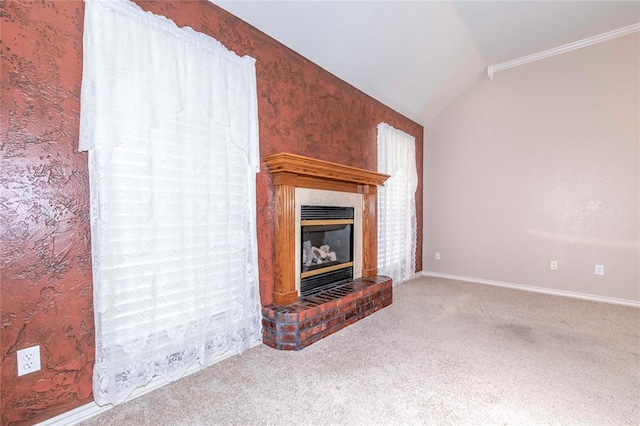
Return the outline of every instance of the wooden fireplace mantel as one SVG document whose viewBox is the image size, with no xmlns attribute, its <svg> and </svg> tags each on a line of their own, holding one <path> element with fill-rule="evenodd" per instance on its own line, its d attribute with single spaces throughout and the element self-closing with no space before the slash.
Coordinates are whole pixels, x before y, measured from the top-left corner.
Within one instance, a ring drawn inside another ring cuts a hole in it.
<svg viewBox="0 0 640 426">
<path fill-rule="evenodd" d="M 382 185 L 390 176 L 376 172 L 288 153 L 280 153 L 265 157 L 264 160 L 272 177 L 272 182 L 275 188 L 275 202 L 276 206 L 275 225 L 276 250 L 275 257 L 275 269 L 274 304 L 285 305 L 295 302 L 298 298 L 298 292 L 295 287 L 295 276 L 298 265 L 295 258 L 295 187 L 363 194 L 363 214 L 362 233 L 363 248 L 362 259 L 363 263 L 362 277 L 373 277 L 377 275 L 377 218 L 376 214 L 377 198 L 377 186 Z"/>
</svg>

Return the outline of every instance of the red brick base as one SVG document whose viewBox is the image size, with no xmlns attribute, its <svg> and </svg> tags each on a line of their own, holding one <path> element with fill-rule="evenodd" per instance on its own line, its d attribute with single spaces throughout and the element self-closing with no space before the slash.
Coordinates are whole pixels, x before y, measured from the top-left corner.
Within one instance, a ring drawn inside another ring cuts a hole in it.
<svg viewBox="0 0 640 426">
<path fill-rule="evenodd" d="M 298 299 L 295 303 L 286 306 L 270 305 L 263 307 L 263 343 L 275 349 L 288 350 L 299 350 L 387 306 L 392 304 L 392 280 L 384 276 L 378 276 L 371 278 L 361 278 L 314 295 Z"/>
</svg>

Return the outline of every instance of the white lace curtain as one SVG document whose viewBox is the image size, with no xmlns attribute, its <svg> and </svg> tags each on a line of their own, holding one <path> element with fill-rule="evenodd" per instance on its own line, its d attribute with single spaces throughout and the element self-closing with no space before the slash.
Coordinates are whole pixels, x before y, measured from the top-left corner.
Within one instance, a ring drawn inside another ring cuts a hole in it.
<svg viewBox="0 0 640 426">
<path fill-rule="evenodd" d="M 121 403 L 134 389 L 149 382 L 156 374 L 168 380 L 177 380 L 195 362 L 204 367 L 229 354 L 240 353 L 261 339 L 261 320 L 258 285 L 255 188 L 255 174 L 259 169 L 255 60 L 249 57 L 239 57 L 215 40 L 188 28 L 179 28 L 171 21 L 144 11 L 126 0 L 85 0 L 84 61 L 81 101 L 80 150 L 89 150 L 89 165 L 96 346 L 94 373 L 94 399 L 99 405 Z"/>
<path fill-rule="evenodd" d="M 378 172 L 390 175 L 384 186 L 378 188 L 378 265 L 379 273 L 391 277 L 395 285 L 405 281 L 415 274 L 417 228 L 415 198 L 415 193 L 418 181 L 415 154 L 415 138 L 385 123 L 379 123 L 378 128 L 377 144 L 378 150 Z"/>
</svg>

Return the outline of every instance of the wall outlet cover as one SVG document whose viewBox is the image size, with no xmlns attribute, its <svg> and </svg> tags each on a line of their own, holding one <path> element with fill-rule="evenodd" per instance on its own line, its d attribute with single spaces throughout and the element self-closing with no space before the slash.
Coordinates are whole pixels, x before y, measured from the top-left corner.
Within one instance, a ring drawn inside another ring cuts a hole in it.
<svg viewBox="0 0 640 426">
<path fill-rule="evenodd" d="M 37 371 L 41 369 L 40 353 L 40 349 L 39 345 L 17 351 L 17 356 L 18 376 L 25 375 Z"/>
<path fill-rule="evenodd" d="M 604 265 L 596 265 L 595 268 L 595 274 L 598 275 L 604 275 Z"/>
</svg>

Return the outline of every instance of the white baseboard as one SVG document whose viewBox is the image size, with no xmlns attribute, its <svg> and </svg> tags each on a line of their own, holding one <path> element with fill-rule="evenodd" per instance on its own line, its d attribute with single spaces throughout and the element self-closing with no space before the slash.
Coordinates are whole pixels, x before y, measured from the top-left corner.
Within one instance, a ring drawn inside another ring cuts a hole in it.
<svg viewBox="0 0 640 426">
<path fill-rule="evenodd" d="M 533 292 L 574 298 L 592 301 L 628 306 L 636 308 L 640 308 L 640 301 L 628 300 L 588 294 L 531 286 L 484 279 L 433 272 L 429 271 L 422 271 L 422 276 L 427 276 L 455 280 L 497 286 Z"/>
<path fill-rule="evenodd" d="M 39 423 L 37 425 L 50 426 L 68 426 L 76 424 L 89 419 L 114 408 L 113 405 L 100 406 L 94 402 L 91 402 Z M 135 389 L 130 396 L 125 402 L 128 402 L 171 383 L 160 377 L 156 376 L 145 386 Z M 182 378 L 203 370 L 202 366 L 196 363 L 189 367 Z M 238 353 L 230 351 L 215 362 L 215 364 L 228 358 L 238 355 Z M 250 343 L 250 348 L 262 345 L 262 341 Z"/>
</svg>

